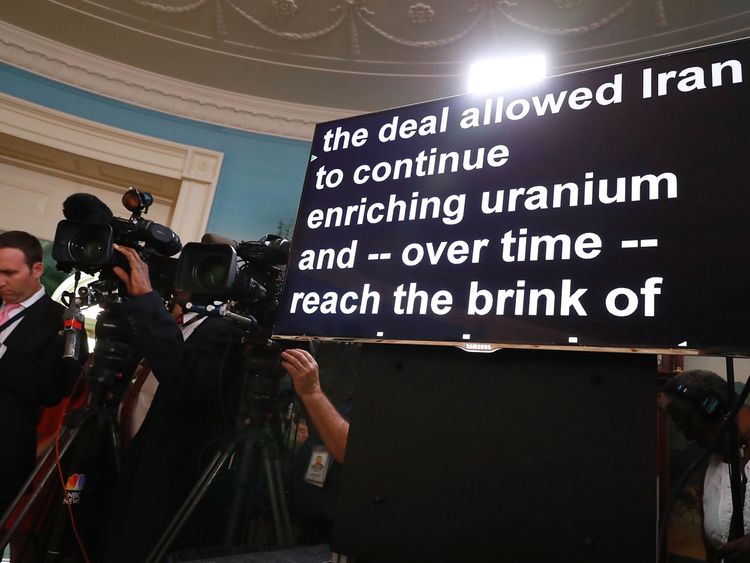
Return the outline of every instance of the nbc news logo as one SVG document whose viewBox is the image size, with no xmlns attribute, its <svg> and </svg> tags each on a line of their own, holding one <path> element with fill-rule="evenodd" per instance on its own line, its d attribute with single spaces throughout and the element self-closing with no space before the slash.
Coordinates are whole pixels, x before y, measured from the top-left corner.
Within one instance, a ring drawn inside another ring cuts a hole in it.
<svg viewBox="0 0 750 563">
<path fill-rule="evenodd" d="M 86 478 L 84 474 L 77 474 L 77 473 L 69 476 L 65 485 L 65 502 L 71 505 L 78 504 L 81 499 L 81 494 L 85 486 Z"/>
</svg>

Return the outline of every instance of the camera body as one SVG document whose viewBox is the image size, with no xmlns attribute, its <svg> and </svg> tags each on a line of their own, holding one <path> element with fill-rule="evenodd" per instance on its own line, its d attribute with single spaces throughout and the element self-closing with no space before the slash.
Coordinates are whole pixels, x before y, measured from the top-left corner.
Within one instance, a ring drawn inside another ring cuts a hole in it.
<svg viewBox="0 0 750 563">
<path fill-rule="evenodd" d="M 270 338 L 272 331 L 283 283 L 283 267 L 288 259 L 289 242 L 278 235 L 268 235 L 257 241 L 238 242 L 214 235 L 209 234 L 204 236 L 201 243 L 188 243 L 183 250 L 178 262 L 174 285 L 177 290 L 187 292 L 192 303 L 211 304 L 219 300 L 227 303 L 216 311 L 227 311 L 226 304 L 232 303 L 229 308 L 234 316 L 241 315 L 252 322 L 239 323 L 245 328 L 246 336 L 258 339 Z"/>
<path fill-rule="evenodd" d="M 134 248 L 149 267 L 153 286 L 160 291 L 170 290 L 177 260 L 168 258 L 181 250 L 182 245 L 178 236 L 167 227 L 143 218 L 153 200 L 152 195 L 131 187 L 123 197 L 123 205 L 133 213 L 129 219 L 115 217 L 106 205 L 97 198 L 89 194 L 74 194 L 65 201 L 63 208 L 66 219 L 58 223 L 52 249 L 52 256 L 59 270 L 69 272 L 75 269 L 92 274 L 100 273 L 100 279 L 109 280 L 115 283 L 117 279 L 112 272 L 114 265 L 128 270 L 128 264 L 124 257 L 113 249 L 113 244 Z"/>
<path fill-rule="evenodd" d="M 238 415 L 238 426 L 246 426 L 248 421 L 260 421 L 284 415 L 291 401 L 291 396 L 282 394 L 280 387 L 285 372 L 281 366 L 280 353 L 284 346 L 271 340 L 276 313 L 283 284 L 283 266 L 288 260 L 289 242 L 278 235 L 268 235 L 257 241 L 238 242 L 215 235 L 207 234 L 201 243 L 187 243 L 181 254 L 175 278 L 175 292 L 188 294 L 190 301 L 184 308 L 201 314 L 222 317 L 233 322 L 241 329 L 243 352 L 243 369 L 245 378 L 241 395 L 243 408 Z"/>
</svg>

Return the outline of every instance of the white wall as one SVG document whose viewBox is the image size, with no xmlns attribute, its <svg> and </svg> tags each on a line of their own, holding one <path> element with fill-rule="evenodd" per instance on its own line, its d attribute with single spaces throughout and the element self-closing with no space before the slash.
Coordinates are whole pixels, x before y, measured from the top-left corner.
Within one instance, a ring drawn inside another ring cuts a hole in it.
<svg viewBox="0 0 750 563">
<path fill-rule="evenodd" d="M 53 241 L 57 222 L 63 219 L 62 204 L 66 197 L 74 193 L 83 192 L 93 194 L 107 204 L 116 215 L 126 217 L 130 214 L 121 204 L 123 189 L 117 187 L 112 190 L 108 190 L 49 174 L 39 172 L 7 163 L 0 162 L 0 230 L 23 230 L 31 233 L 41 239 Z M 161 224 L 170 223 L 171 207 L 155 202 L 148 212 L 147 218 Z"/>
<path fill-rule="evenodd" d="M 685 356 L 684 365 L 684 370 L 697 369 L 701 369 L 713 371 L 721 376 L 726 377 L 726 361 L 724 357 L 706 356 Z M 734 376 L 736 382 L 746 382 L 750 373 L 750 359 L 746 358 L 735 358 L 733 362 L 734 368 Z"/>
</svg>

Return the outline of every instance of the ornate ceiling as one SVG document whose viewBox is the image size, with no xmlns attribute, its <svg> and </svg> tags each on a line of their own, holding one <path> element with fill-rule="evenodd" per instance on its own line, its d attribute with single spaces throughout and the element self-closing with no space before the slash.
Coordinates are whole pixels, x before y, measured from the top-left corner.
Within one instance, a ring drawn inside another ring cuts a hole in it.
<svg viewBox="0 0 750 563">
<path fill-rule="evenodd" d="M 481 56 L 533 51 L 546 53 L 551 74 L 568 72 L 746 36 L 750 27 L 750 6 L 746 0 L 185 0 L 5 0 L 0 3 L 0 21 L 10 27 L 0 34 L 0 60 L 28 68 L 28 51 L 43 50 L 44 41 L 74 49 L 64 65 L 74 66 L 89 56 L 148 73 L 140 87 L 146 90 L 165 77 L 183 85 L 184 99 L 200 96 L 192 86 L 215 89 L 224 106 L 239 105 L 242 97 L 287 104 L 291 120 L 305 119 L 295 114 L 299 107 L 313 106 L 345 114 L 382 109 L 463 93 L 469 63 Z M 32 47 L 23 44 L 22 34 L 39 41 Z M 53 68 L 46 73 L 58 79 Z"/>
</svg>

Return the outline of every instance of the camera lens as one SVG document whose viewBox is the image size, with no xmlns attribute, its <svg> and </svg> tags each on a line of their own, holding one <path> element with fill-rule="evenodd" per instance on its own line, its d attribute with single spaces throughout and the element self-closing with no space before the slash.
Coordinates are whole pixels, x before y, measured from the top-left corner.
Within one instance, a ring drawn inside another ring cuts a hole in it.
<svg viewBox="0 0 750 563">
<path fill-rule="evenodd" d="M 226 287 L 227 279 L 229 272 L 229 264 L 224 255 L 210 255 L 197 262 L 193 269 L 193 278 L 196 284 L 200 287 L 202 291 L 217 292 L 222 290 Z"/>
<path fill-rule="evenodd" d="M 73 261 L 83 264 L 98 264 L 107 256 L 108 250 L 108 241 L 102 239 L 102 232 L 100 229 L 91 228 L 84 229 L 74 235 L 68 243 L 68 250 Z"/>
</svg>

